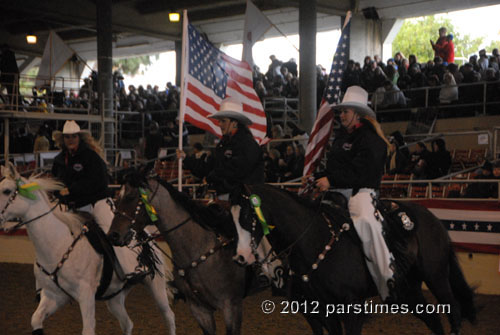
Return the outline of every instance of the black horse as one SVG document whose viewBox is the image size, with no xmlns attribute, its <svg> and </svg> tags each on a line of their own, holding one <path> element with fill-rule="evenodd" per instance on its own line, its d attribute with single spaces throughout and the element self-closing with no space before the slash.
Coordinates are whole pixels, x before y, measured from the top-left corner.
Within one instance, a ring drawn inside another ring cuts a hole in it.
<svg viewBox="0 0 500 335">
<path fill-rule="evenodd" d="M 258 244 L 263 235 L 263 227 L 252 203 L 252 195 L 257 195 L 261 201 L 260 209 L 270 232 L 267 237 L 279 256 L 288 256 L 295 291 L 300 291 L 305 301 L 318 301 L 321 314 L 330 311 L 332 304 L 344 304 L 363 305 L 367 298 L 379 295 L 366 265 L 360 241 L 345 209 L 333 207 L 322 209 L 318 205 L 289 192 L 267 185 L 247 185 L 232 195 L 232 212 L 239 237 L 237 252 L 240 260 L 255 262 L 252 247 Z M 409 310 L 413 312 L 418 304 L 427 304 L 420 287 L 424 281 L 440 304 L 449 304 L 450 310 L 448 316 L 453 334 L 459 334 L 462 318 L 475 322 L 475 310 L 472 290 L 466 282 L 451 245 L 447 232 L 438 219 L 424 207 L 408 202 L 398 202 L 399 209 L 392 215 L 404 218 L 403 222 L 394 222 L 388 227 L 394 242 L 389 244 L 390 250 L 395 254 L 398 272 L 401 276 L 398 304 L 407 304 Z M 363 313 L 357 313 L 352 311 L 338 315 L 347 334 L 361 334 Z M 445 334 L 438 314 L 415 314 L 436 334 Z M 338 319 L 329 317 L 323 321 L 330 333 L 337 328 Z"/>
</svg>

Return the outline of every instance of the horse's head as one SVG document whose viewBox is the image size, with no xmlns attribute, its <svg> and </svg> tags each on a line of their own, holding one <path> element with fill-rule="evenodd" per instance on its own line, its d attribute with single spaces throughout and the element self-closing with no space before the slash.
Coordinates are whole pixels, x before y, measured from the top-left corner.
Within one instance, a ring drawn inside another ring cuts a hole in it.
<svg viewBox="0 0 500 335">
<path fill-rule="evenodd" d="M 238 236 L 238 241 L 236 253 L 234 260 L 241 265 L 249 265 L 256 262 L 256 249 L 264 235 L 263 228 L 258 217 L 258 209 L 256 212 L 256 207 L 260 207 L 260 204 L 255 203 L 256 199 L 253 197 L 258 195 L 252 193 L 248 187 L 245 187 L 240 190 L 237 190 L 231 194 L 231 212 Z"/>
<path fill-rule="evenodd" d="M 0 227 L 8 230 L 13 228 L 5 226 L 5 223 L 17 218 L 23 218 L 28 212 L 33 200 L 26 196 L 26 188 L 22 187 L 27 184 L 27 180 L 20 175 L 15 168 L 9 161 L 6 165 L 1 167 L 1 175 L 3 176 L 0 183 Z"/>
<path fill-rule="evenodd" d="M 143 197 L 148 188 L 147 181 L 135 173 L 125 176 L 125 181 L 121 188 L 115 203 L 114 216 L 108 235 L 109 240 L 115 245 L 120 246 L 128 245 L 137 232 L 142 232 L 147 225 L 153 224 L 147 210 L 147 197 L 145 200 Z"/>
</svg>

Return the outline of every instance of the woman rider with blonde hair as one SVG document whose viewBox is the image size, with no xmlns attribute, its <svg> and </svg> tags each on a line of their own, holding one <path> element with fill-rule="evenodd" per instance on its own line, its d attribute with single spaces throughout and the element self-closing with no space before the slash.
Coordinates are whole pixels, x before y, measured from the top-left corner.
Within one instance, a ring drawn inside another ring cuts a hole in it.
<svg viewBox="0 0 500 335">
<path fill-rule="evenodd" d="M 373 203 L 380 185 L 386 159 L 389 143 L 376 119 L 374 111 L 367 105 L 368 93 L 359 86 L 352 86 L 348 88 L 341 104 L 335 105 L 334 110 L 340 111 L 341 130 L 337 133 L 327 158 L 326 170 L 316 175 L 316 187 L 325 192 L 332 187 L 344 194 L 349 201 L 349 211 L 356 230 L 362 242 L 364 252 L 367 257 L 367 265 L 381 296 L 385 300 L 390 296 L 394 299 L 394 281 L 393 258 L 385 242 L 382 232 L 382 225 L 376 218 L 374 214 L 376 210 Z"/>
</svg>

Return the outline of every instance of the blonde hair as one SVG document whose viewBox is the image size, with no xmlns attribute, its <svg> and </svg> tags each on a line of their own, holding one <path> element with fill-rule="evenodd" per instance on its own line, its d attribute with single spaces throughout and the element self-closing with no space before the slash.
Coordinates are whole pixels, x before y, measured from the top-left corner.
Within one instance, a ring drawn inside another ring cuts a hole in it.
<svg viewBox="0 0 500 335">
<path fill-rule="evenodd" d="M 94 139 L 90 133 L 86 131 L 83 131 L 78 133 L 80 140 L 86 144 L 90 149 L 94 151 L 106 162 L 103 149 L 96 139 Z M 52 137 L 54 141 L 56 146 L 61 149 L 66 149 L 64 145 L 63 136 L 62 132 L 58 131 L 53 131 Z"/>
<path fill-rule="evenodd" d="M 381 127 L 380 123 L 373 118 L 374 117 L 367 116 L 363 116 L 363 118 L 364 118 L 371 123 L 379 137 L 383 139 L 386 144 L 387 144 L 388 148 L 390 148 L 391 144 L 385 135 Z"/>
</svg>

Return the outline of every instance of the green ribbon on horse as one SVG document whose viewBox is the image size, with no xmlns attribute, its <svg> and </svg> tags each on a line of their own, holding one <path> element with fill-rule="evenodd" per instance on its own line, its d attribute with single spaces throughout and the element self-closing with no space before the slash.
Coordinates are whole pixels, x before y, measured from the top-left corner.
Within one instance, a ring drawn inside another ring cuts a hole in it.
<svg viewBox="0 0 500 335">
<path fill-rule="evenodd" d="M 250 195 L 249 200 L 253 207 L 257 217 L 262 226 L 264 235 L 267 235 L 271 232 L 269 231 L 275 228 L 275 227 L 271 225 L 268 225 L 266 221 L 262 211 L 260 207 L 261 205 L 261 200 L 259 196 L 255 194 L 251 194 L 253 195 Z"/>
<path fill-rule="evenodd" d="M 143 188 L 139 188 L 140 193 L 141 195 L 140 199 L 144 204 L 146 211 L 150 218 L 152 222 L 156 222 L 158 219 L 157 213 L 154 207 L 149 203 L 149 199 L 148 198 L 149 192 Z"/>
<path fill-rule="evenodd" d="M 33 182 L 32 183 L 24 184 L 23 183 L 21 179 L 17 179 L 16 182 L 18 191 L 20 195 L 27 198 L 32 200 L 36 200 L 37 199 L 36 195 L 31 192 L 33 192 L 40 189 L 40 187 L 37 183 Z"/>
</svg>

